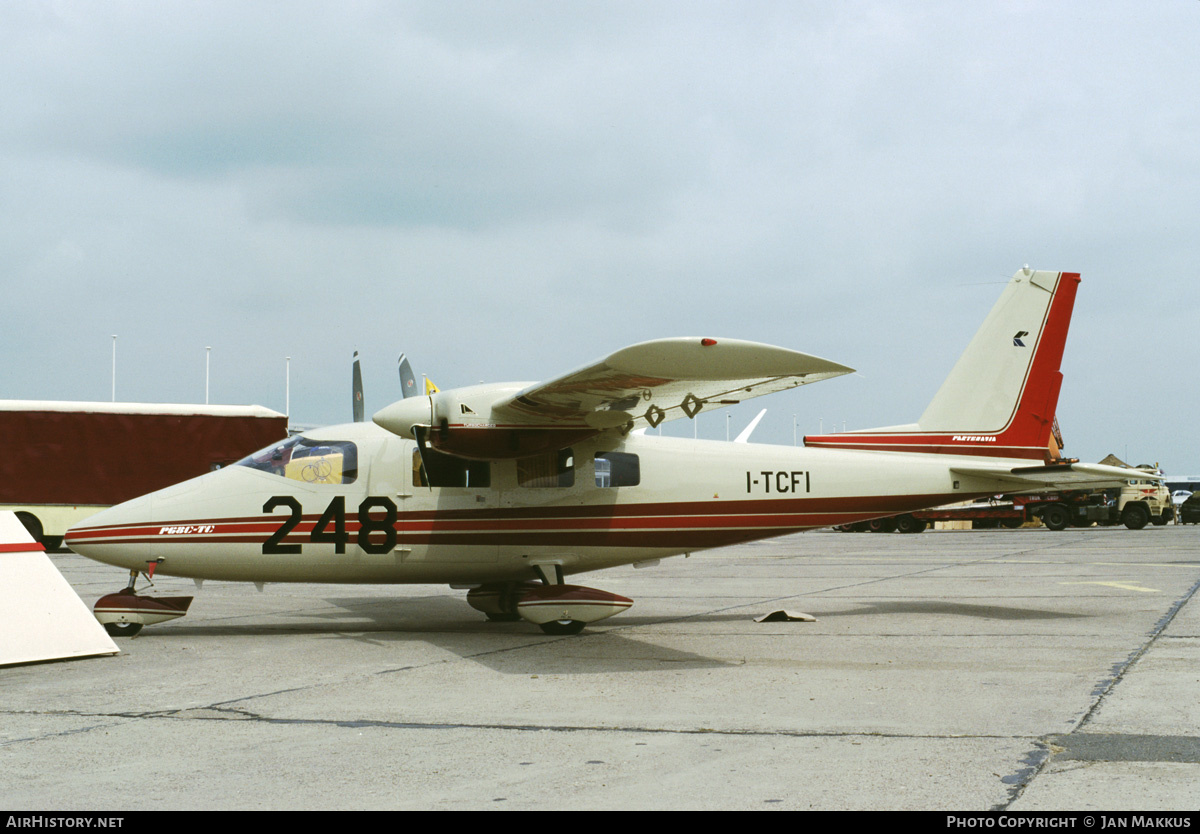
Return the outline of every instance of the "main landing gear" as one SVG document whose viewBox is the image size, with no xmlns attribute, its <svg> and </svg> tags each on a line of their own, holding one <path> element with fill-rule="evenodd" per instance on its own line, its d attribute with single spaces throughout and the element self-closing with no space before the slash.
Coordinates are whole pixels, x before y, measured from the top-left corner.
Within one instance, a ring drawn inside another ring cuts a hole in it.
<svg viewBox="0 0 1200 834">
<path fill-rule="evenodd" d="M 579 634 L 587 624 L 621 613 L 632 605 L 632 599 L 601 590 L 582 586 L 564 584 L 561 565 L 536 565 L 536 569 L 542 578 L 543 582 L 493 583 L 475 588 L 468 592 L 467 600 L 470 605 L 485 614 L 489 621 L 512 621 L 523 619 L 538 625 L 545 634 L 558 636 Z"/>
<path fill-rule="evenodd" d="M 94 604 L 93 613 L 111 637 L 134 637 L 145 626 L 185 616 L 194 597 L 149 597 L 136 594 L 135 587 L 140 571 L 131 570 L 128 584 L 124 589 L 101 598 Z M 151 579 L 156 562 L 149 562 L 146 574 L 147 580 L 153 584 Z"/>
</svg>

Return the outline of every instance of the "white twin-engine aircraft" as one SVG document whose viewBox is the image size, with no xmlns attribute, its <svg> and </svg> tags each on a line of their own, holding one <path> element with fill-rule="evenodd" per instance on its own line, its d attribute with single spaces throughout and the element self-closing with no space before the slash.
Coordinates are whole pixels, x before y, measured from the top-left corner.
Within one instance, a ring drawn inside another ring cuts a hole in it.
<svg viewBox="0 0 1200 834">
<path fill-rule="evenodd" d="M 843 365 L 782 348 L 731 339 L 677 338 L 640 343 L 549 382 L 480 385 L 401 399 L 363 422 L 305 432 L 251 455 L 238 464 L 108 509 L 68 531 L 66 541 L 76 553 L 130 570 L 129 588 L 100 600 L 94 612 L 113 634 L 133 634 L 145 624 L 183 615 L 191 598 L 138 596 L 132 587 L 140 573 L 250 582 L 441 583 L 470 588 L 467 601 L 491 620 L 529 620 L 551 634 L 569 634 L 632 605 L 626 597 L 564 582 L 574 574 L 926 508 L 993 494 L 1120 484 L 1127 470 L 1061 459 L 1050 437 L 1061 381 L 1059 370 L 1079 275 L 1025 269 L 1015 276 L 929 406 L 916 424 L 804 438 L 803 448 L 648 436 L 641 428 L 853 371 Z"/>
</svg>

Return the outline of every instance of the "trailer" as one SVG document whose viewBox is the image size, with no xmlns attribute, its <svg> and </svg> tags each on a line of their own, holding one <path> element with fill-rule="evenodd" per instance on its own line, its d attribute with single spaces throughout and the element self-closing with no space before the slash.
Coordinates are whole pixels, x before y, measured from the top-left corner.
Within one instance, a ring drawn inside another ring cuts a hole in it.
<svg viewBox="0 0 1200 834">
<path fill-rule="evenodd" d="M 837 530 L 844 532 L 885 532 L 920 533 L 936 522 L 970 522 L 973 529 L 993 528 L 998 527 L 1016 528 L 1022 526 L 1029 518 L 1025 507 L 1014 501 L 1014 496 L 998 496 L 991 499 L 983 499 L 971 504 L 948 506 L 837 526 Z"/>
<path fill-rule="evenodd" d="M 972 529 L 1006 528 L 1016 529 L 1036 519 L 1054 532 L 1068 527 L 1107 526 L 1123 524 L 1130 529 L 1141 529 L 1148 524 L 1165 525 L 1174 518 L 1175 512 L 1169 493 L 1161 483 L 1133 477 L 1121 487 L 1101 490 L 1082 490 L 1023 495 L 1002 495 L 968 504 L 942 507 L 835 527 L 842 532 L 888 532 L 919 533 L 935 522 L 970 521 Z"/>
<path fill-rule="evenodd" d="M 58 548 L 68 527 L 105 508 L 222 467 L 288 436 L 287 416 L 260 406 L 69 402 L 9 400 L 0 402 L 0 436 L 6 439 L 6 449 L 0 453 L 0 510 L 12 510 L 34 537 L 50 550 Z"/>
</svg>

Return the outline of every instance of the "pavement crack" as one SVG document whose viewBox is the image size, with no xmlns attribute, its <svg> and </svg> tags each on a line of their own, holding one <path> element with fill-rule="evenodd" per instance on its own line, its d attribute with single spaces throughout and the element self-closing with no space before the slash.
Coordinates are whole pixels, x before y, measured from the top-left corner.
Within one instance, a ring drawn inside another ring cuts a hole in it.
<svg viewBox="0 0 1200 834">
<path fill-rule="evenodd" d="M 1050 747 L 1043 741 L 1039 740 L 1035 742 L 1034 748 L 1028 751 L 1021 762 L 1021 766 L 1012 774 L 1001 777 L 1001 782 L 1010 786 L 1007 790 L 1008 797 L 1005 802 L 997 804 L 990 809 L 994 812 L 1000 812 L 1006 810 L 1020 795 L 1029 783 L 1042 769 L 1051 756 Z"/>
<path fill-rule="evenodd" d="M 1009 798 L 1007 802 L 992 809 L 998 811 L 1007 810 L 1054 757 L 1082 745 L 1094 735 L 1083 732 L 1106 699 L 1130 670 L 1151 648 L 1182 609 L 1195 595 L 1200 588 L 1199 579 L 1163 614 L 1140 645 L 1130 652 L 1125 659 L 1114 664 L 1109 677 L 1098 682 L 1092 693 L 1093 703 L 1068 734 L 1048 736 L 1038 743 L 1038 748 L 1025 756 L 1030 765 L 1017 771 L 1013 778 L 1015 785 L 1009 792 Z M 1152 737 L 1129 736 L 1121 738 L 1148 738 Z M 1186 753 L 1181 758 L 1186 761 Z M 1132 760 L 1150 760 L 1140 758 Z"/>
<path fill-rule="evenodd" d="M 827 731 L 707 727 L 659 727 L 640 725 L 565 724 L 547 724 L 495 722 L 407 721 L 400 720 L 355 718 L 313 718 L 272 716 L 222 704 L 208 706 L 137 713 L 84 713 L 66 710 L 40 714 L 79 717 L 158 721 L 243 721 L 275 725 L 295 725 L 324 726 L 359 729 L 367 728 L 409 730 L 486 730 L 557 733 L 616 733 L 654 735 L 708 735 L 740 737 L 839 739 L 920 740 L 1010 740 L 1025 737 L 1002 734 L 935 734 L 850 731 Z M 55 734 L 60 735 L 88 731 L 101 725 Z M 14 743 L 29 739 L 15 739 L 5 743 Z"/>
<path fill-rule="evenodd" d="M 1106 698 L 1134 665 L 1145 655 L 1176 617 L 1182 609 L 1195 595 L 1200 588 L 1200 580 L 1197 580 L 1164 614 L 1149 632 L 1142 644 L 1129 653 L 1125 659 L 1113 665 L 1109 678 L 1099 681 L 1093 693 L 1095 697 L 1091 706 L 1071 732 L 1078 732 L 1088 725 Z"/>
</svg>

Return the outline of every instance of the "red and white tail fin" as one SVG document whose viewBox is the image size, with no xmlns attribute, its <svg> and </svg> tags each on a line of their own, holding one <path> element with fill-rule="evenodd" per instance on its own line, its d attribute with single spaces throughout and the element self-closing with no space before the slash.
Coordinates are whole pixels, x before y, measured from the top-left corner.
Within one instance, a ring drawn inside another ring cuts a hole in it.
<svg viewBox="0 0 1200 834">
<path fill-rule="evenodd" d="M 805 446 L 1017 458 L 1049 462 L 1051 454 L 1049 447 L 1062 378 L 1060 367 L 1079 278 L 1079 274 L 1024 270 L 1017 272 L 949 375 L 916 424 L 805 438 Z"/>
</svg>

